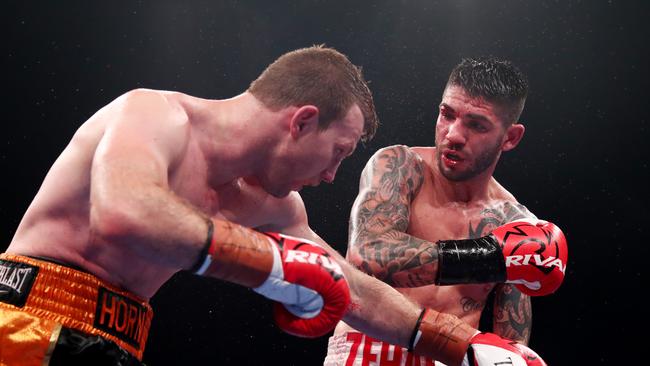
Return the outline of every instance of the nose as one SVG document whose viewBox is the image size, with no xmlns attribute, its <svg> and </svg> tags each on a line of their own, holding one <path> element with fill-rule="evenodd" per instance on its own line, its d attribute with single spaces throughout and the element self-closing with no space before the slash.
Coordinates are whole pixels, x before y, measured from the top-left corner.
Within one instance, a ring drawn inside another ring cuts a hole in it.
<svg viewBox="0 0 650 366">
<path fill-rule="evenodd" d="M 448 141 L 450 145 L 464 145 L 466 142 L 466 138 L 464 129 L 462 125 L 462 121 L 460 119 L 456 119 L 448 125 L 445 137 Z"/>
<path fill-rule="evenodd" d="M 332 183 L 334 180 L 338 169 L 342 161 L 338 161 L 332 165 L 322 172 L 321 173 L 321 179 L 327 183 Z"/>
</svg>

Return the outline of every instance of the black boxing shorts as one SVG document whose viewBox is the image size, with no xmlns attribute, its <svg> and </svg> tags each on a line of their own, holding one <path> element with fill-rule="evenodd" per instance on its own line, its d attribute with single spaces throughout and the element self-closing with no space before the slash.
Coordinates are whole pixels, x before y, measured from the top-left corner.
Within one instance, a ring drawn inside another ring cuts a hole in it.
<svg viewBox="0 0 650 366">
<path fill-rule="evenodd" d="M 147 301 L 107 283 L 92 275 L 66 266 L 22 256 L 2 253 L 0 257 L 0 365 L 66 365 L 70 364 L 115 365 L 140 365 L 153 315 L 153 311 Z"/>
</svg>

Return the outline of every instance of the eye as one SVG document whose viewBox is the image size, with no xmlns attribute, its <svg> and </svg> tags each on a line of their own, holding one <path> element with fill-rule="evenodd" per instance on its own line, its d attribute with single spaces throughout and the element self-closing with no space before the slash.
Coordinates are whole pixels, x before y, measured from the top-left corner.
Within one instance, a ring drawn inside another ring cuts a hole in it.
<svg viewBox="0 0 650 366">
<path fill-rule="evenodd" d="M 440 113 L 441 118 L 440 119 L 447 122 L 451 122 L 454 121 L 455 117 L 454 114 L 446 110 L 441 110 Z"/>
<path fill-rule="evenodd" d="M 447 106 L 441 106 L 439 110 L 439 113 L 442 118 L 443 119 L 447 121 L 453 121 L 455 118 L 455 116 L 452 109 L 451 111 Z"/>
<path fill-rule="evenodd" d="M 477 121 L 470 121 L 469 123 L 469 127 L 479 132 L 483 132 L 487 131 L 487 129 L 484 125 Z"/>
</svg>

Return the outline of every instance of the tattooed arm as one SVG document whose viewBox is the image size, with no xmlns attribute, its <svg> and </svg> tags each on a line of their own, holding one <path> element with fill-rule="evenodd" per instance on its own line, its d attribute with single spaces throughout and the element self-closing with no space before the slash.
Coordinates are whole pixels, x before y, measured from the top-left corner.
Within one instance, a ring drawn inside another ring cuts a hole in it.
<svg viewBox="0 0 650 366">
<path fill-rule="evenodd" d="M 520 292 L 515 286 L 508 284 L 498 284 L 494 290 L 495 294 L 494 298 L 493 317 L 493 331 L 500 336 L 528 345 L 531 333 L 532 319 L 532 306 L 530 297 Z M 470 227 L 470 236 L 478 237 L 482 235 L 481 223 L 500 225 L 517 220 L 525 218 L 535 218 L 535 216 L 522 205 L 517 203 L 505 202 L 500 209 L 485 209 L 482 214 L 483 219 L 474 230 Z M 488 223 L 485 219 L 493 221 Z"/>
<path fill-rule="evenodd" d="M 423 161 L 418 155 L 407 147 L 402 145 L 396 145 L 379 150 L 368 162 L 361 176 L 359 193 L 353 206 L 350 221 L 348 260 L 367 273 L 395 287 L 416 287 L 434 283 L 438 265 L 436 244 L 405 234 L 409 223 L 411 202 L 424 182 Z"/>
<path fill-rule="evenodd" d="M 508 284 L 498 284 L 495 289 L 495 295 L 493 319 L 493 332 L 501 336 L 521 343 L 527 345 L 529 341 L 530 337 L 532 321 L 532 309 L 530 297 L 522 293 L 512 285 Z"/>
</svg>

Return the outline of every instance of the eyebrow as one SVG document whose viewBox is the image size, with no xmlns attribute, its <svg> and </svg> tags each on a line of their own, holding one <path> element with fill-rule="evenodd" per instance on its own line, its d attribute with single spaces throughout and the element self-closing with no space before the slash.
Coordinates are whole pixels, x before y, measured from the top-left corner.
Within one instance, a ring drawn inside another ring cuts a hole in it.
<svg viewBox="0 0 650 366">
<path fill-rule="evenodd" d="M 488 122 L 491 122 L 491 120 L 487 117 L 483 115 L 479 114 L 475 114 L 469 113 L 471 114 L 467 114 L 467 118 L 468 117 L 471 119 Z"/>
<path fill-rule="evenodd" d="M 487 117 L 481 114 L 470 113 L 466 115 L 466 116 L 471 119 L 488 122 L 492 121 Z M 443 108 L 448 109 L 452 112 L 455 112 L 455 109 L 449 105 L 445 103 L 441 103 L 438 108 Z"/>
</svg>

